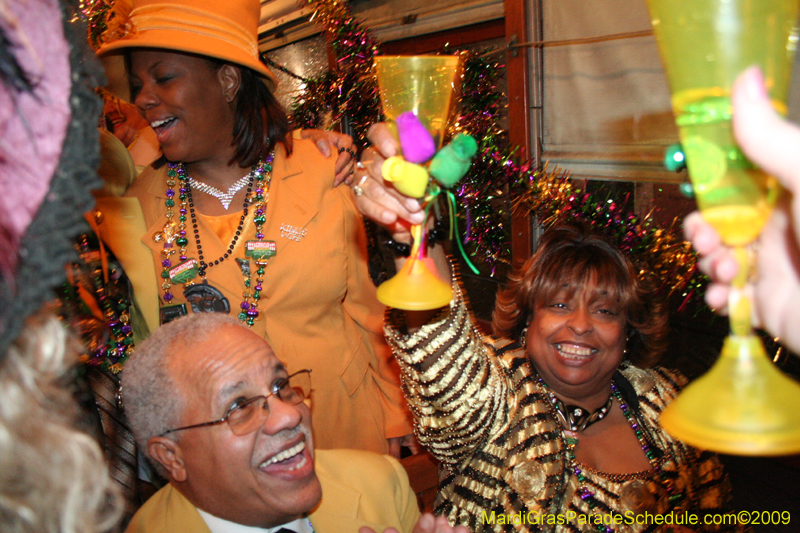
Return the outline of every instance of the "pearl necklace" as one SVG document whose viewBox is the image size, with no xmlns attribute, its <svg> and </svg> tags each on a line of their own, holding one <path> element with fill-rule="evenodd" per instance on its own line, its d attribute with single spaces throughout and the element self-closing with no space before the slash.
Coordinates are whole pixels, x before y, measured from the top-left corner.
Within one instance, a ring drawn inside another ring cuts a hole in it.
<svg viewBox="0 0 800 533">
<path fill-rule="evenodd" d="M 191 189 L 207 194 L 219 200 L 226 211 L 229 207 L 235 194 L 254 179 L 255 168 L 248 174 L 239 179 L 224 192 L 210 185 L 190 177 L 188 183 Z"/>
</svg>

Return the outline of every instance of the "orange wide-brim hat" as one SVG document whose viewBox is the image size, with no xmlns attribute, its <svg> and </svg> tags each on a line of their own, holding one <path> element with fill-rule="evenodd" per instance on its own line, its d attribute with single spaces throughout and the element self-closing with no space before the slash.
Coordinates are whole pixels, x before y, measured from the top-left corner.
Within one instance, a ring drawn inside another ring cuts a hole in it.
<svg viewBox="0 0 800 533">
<path fill-rule="evenodd" d="M 260 0 L 137 0 L 116 0 L 107 20 L 107 29 L 101 37 L 102 44 L 96 53 L 102 57 L 130 48 L 155 48 L 195 54 L 230 62 L 251 69 L 261 76 L 270 90 L 275 91 L 277 80 L 272 72 L 260 61 L 257 38 L 260 15 Z"/>
</svg>

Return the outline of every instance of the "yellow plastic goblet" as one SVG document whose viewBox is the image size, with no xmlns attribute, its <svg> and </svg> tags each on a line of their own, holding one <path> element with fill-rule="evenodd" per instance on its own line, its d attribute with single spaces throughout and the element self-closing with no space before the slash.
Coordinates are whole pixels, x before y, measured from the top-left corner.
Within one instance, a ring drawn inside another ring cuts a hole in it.
<svg viewBox="0 0 800 533">
<path fill-rule="evenodd" d="M 661 425 L 672 435 L 692 445 L 724 453 L 747 455 L 774 455 L 800 452 L 800 385 L 775 369 L 751 327 L 751 305 L 747 295 L 753 262 L 750 246 L 757 238 L 771 212 L 780 188 L 774 179 L 750 163 L 734 142 L 731 125 L 731 89 L 736 76 L 753 64 L 763 71 L 774 107 L 784 113 L 796 37 L 796 23 L 800 4 L 795 0 L 648 0 L 650 15 L 672 96 L 672 105 L 692 185 L 703 217 L 720 233 L 725 244 L 734 247 L 741 270 L 729 300 L 731 334 L 726 338 L 721 356 L 709 372 L 688 386 L 661 415 Z"/>
<path fill-rule="evenodd" d="M 387 120 L 394 121 L 402 114 L 412 112 L 432 137 L 437 148 L 441 148 L 446 125 L 459 81 L 460 58 L 453 56 L 375 56 L 375 63 L 383 111 Z M 377 292 L 378 301 L 388 306 L 406 310 L 422 310 L 435 309 L 447 305 L 452 298 L 451 286 L 437 278 L 430 269 L 427 256 L 426 233 L 423 226 L 413 225 L 411 231 L 414 242 L 410 256 L 403 267 L 396 275 L 379 286 Z M 412 190 L 401 186 L 399 190 Z"/>
</svg>

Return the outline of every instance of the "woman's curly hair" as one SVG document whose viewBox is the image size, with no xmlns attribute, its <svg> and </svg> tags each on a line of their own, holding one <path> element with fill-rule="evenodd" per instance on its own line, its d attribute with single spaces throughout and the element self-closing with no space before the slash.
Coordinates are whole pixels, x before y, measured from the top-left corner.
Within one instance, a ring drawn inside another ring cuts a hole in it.
<svg viewBox="0 0 800 533">
<path fill-rule="evenodd" d="M 553 227 L 544 233 L 536 252 L 519 270 L 512 274 L 506 287 L 498 293 L 493 318 L 494 336 L 517 340 L 535 312 L 538 304 L 549 300 L 566 287 L 568 291 L 579 291 L 587 283 L 593 281 L 618 300 L 627 317 L 627 357 L 635 366 L 646 367 L 655 363 L 666 348 L 668 321 L 665 303 L 656 298 L 653 290 L 639 277 L 632 263 L 617 246 L 606 237 L 580 224 L 571 223 Z"/>
</svg>

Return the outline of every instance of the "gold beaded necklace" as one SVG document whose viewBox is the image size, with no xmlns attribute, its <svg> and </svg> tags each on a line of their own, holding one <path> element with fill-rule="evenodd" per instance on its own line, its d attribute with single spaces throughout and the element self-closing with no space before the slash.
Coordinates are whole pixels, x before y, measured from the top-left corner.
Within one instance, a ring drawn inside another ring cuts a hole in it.
<svg viewBox="0 0 800 533">
<path fill-rule="evenodd" d="M 273 151 L 266 159 L 259 160 L 245 177 L 249 183 L 243 207 L 243 213 L 228 249 L 220 258 L 206 263 L 203 254 L 198 225 L 191 194 L 190 179 L 183 163 L 168 163 L 166 198 L 165 202 L 167 222 L 162 230 L 154 236 L 155 242 L 163 242 L 162 257 L 163 300 L 169 305 L 175 297 L 170 290 L 175 283 L 184 284 L 184 295 L 200 291 L 210 302 L 208 310 L 230 312 L 230 305 L 220 291 L 207 283 L 206 271 L 224 261 L 231 255 L 241 235 L 248 212 L 249 204 L 253 204 L 255 239 L 245 242 L 245 258 L 236 260 L 245 275 L 245 288 L 238 318 L 251 327 L 259 314 L 258 303 L 262 289 L 264 270 L 270 258 L 275 255 L 276 245 L 274 241 L 267 241 L 263 232 L 272 174 Z M 186 229 L 187 214 L 191 219 L 193 233 L 199 259 L 189 258 L 186 251 L 188 240 Z M 255 286 L 251 288 L 249 262 L 252 258 L 255 264 L 257 277 Z M 176 223 L 175 218 L 175 187 L 179 184 L 180 205 Z M 173 245 L 179 246 L 179 263 L 173 267 L 172 257 L 177 253 Z M 194 281 L 198 274 L 203 283 L 199 285 Z M 247 262 L 247 269 L 242 265 Z M 177 314 L 185 314 L 185 310 Z"/>
</svg>

